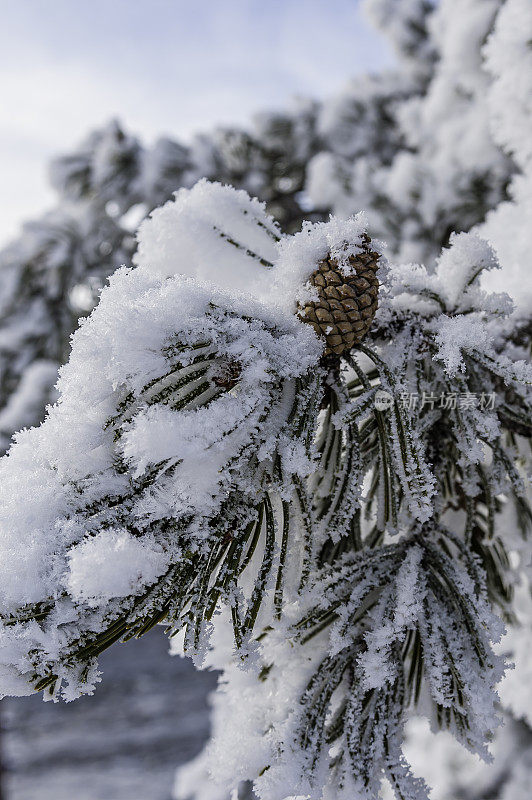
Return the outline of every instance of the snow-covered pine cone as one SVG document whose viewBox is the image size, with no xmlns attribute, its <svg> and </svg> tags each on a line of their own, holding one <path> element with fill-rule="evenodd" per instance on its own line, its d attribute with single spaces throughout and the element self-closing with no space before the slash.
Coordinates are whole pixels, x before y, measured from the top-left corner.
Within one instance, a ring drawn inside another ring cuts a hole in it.
<svg viewBox="0 0 532 800">
<path fill-rule="evenodd" d="M 300 318 L 313 326 L 317 334 L 326 340 L 325 353 L 340 355 L 350 349 L 365 337 L 372 323 L 378 304 L 378 291 L 379 285 L 377 274 L 379 254 L 371 249 L 371 239 L 364 234 L 362 251 L 349 259 L 349 264 L 352 271 L 348 274 L 338 264 L 336 260 L 330 257 L 323 260 L 309 278 L 310 285 L 317 290 L 318 299 L 309 301 L 299 311 Z"/>
</svg>

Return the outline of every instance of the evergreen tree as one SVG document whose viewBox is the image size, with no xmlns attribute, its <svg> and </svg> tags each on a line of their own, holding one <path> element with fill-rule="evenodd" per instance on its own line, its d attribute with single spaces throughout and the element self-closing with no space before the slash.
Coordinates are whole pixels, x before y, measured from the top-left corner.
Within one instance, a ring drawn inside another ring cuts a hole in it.
<svg viewBox="0 0 532 800">
<path fill-rule="evenodd" d="M 369 0 L 368 9 L 398 41 L 406 66 L 393 80 L 387 93 L 378 98 L 357 81 L 352 102 L 382 106 L 375 127 L 386 139 L 389 146 L 373 148 L 379 137 L 364 125 L 353 125 L 351 130 L 352 152 L 345 157 L 345 145 L 338 147 L 338 137 L 329 137 L 326 150 L 309 164 L 308 194 L 316 205 L 324 195 L 334 212 L 346 215 L 364 207 L 370 210 L 370 234 L 384 238 L 393 255 L 401 260 L 433 262 L 453 232 L 466 231 L 484 219 L 488 211 L 507 198 L 507 187 L 515 166 L 496 144 L 490 131 L 487 95 L 490 79 L 483 66 L 482 46 L 491 32 L 496 14 L 501 4 L 499 0 L 444 0 L 435 6 L 419 2 L 393 3 Z M 419 70 L 413 70 L 411 66 L 412 51 L 419 54 Z M 342 113 L 339 109 L 335 126 L 341 125 Z M 322 113 L 329 117 L 330 111 L 326 103 Z M 343 108 L 351 101 L 346 96 Z M 370 147 L 359 147 L 367 141 Z"/>
</svg>

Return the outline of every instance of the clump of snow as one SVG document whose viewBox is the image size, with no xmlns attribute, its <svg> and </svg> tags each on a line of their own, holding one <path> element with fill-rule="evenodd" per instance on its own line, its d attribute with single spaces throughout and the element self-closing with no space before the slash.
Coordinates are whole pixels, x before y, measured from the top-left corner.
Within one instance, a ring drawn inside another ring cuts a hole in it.
<svg viewBox="0 0 532 800">
<path fill-rule="evenodd" d="M 123 597 L 130 594 L 140 586 L 152 583 L 168 567 L 168 558 L 161 550 L 150 547 L 146 541 L 137 539 L 124 529 L 105 529 L 94 536 L 84 540 L 69 551 L 69 568 L 65 583 L 68 591 L 75 601 L 85 602 L 94 607 L 117 597 Z"/>
<path fill-rule="evenodd" d="M 451 317 L 442 314 L 438 321 L 436 336 L 436 341 L 438 345 L 438 358 L 444 361 L 447 373 L 451 376 L 455 375 L 458 371 L 465 371 L 465 366 L 463 358 L 463 351 L 483 350 L 491 343 L 487 339 L 487 333 L 485 325 L 480 319 L 473 317 L 466 317 L 462 316 Z"/>
<path fill-rule="evenodd" d="M 200 179 L 191 190 L 182 189 L 175 193 L 174 198 L 153 212 L 140 226 L 138 233 L 138 249 L 133 261 L 143 268 L 164 277 L 180 274 L 207 281 L 220 287 L 252 293 L 267 289 L 269 274 L 277 255 L 277 242 L 281 235 L 277 225 L 264 209 L 264 204 L 250 197 L 245 191 Z"/>
<path fill-rule="evenodd" d="M 443 249 L 442 254 L 436 262 L 436 270 L 442 292 L 450 307 L 457 307 L 473 282 L 477 280 L 482 272 L 500 268 L 493 250 L 487 242 L 474 234 L 461 234 L 452 234 L 450 238 L 450 246 Z"/>
<path fill-rule="evenodd" d="M 507 293 L 488 293 L 482 285 L 488 283 L 484 279 L 485 274 L 490 275 L 499 270 L 499 264 L 493 249 L 488 242 L 475 233 L 451 234 L 449 246 L 443 249 L 432 271 L 423 265 L 413 263 L 401 264 L 393 263 L 387 272 L 384 290 L 394 308 L 405 310 L 409 307 L 425 316 L 443 311 L 453 315 L 476 313 L 484 319 L 509 316 L 514 307 L 511 299 Z"/>
</svg>

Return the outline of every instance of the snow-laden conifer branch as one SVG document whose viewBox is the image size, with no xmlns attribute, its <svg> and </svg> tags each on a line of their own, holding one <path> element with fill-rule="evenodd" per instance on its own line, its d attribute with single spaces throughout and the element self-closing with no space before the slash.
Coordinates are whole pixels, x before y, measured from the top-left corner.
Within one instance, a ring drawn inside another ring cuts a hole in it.
<svg viewBox="0 0 532 800">
<path fill-rule="evenodd" d="M 22 432 L 0 467 L 4 494 L 0 515 L 3 537 L 0 666 L 4 693 L 18 694 L 37 689 L 68 699 L 91 690 L 98 679 L 97 656 L 112 643 L 141 635 L 159 622 L 198 660 L 216 659 L 216 640 L 228 625 L 235 659 L 225 665 L 227 702 L 232 706 L 214 772 L 230 786 L 239 778 L 251 779 L 261 800 L 297 795 L 377 798 L 383 775 L 401 798 L 425 797 L 423 783 L 413 777 L 402 753 L 403 726 L 412 708 L 426 711 L 436 727 L 446 727 L 467 747 L 487 757 L 486 742 L 497 723 L 495 687 L 505 665 L 491 650 L 502 629 L 493 609 L 510 618 L 514 575 L 498 519 L 503 497 L 514 503 L 525 531 L 532 517 L 513 448 L 527 428 L 531 373 L 526 363 L 509 359 L 499 321 L 511 308 L 504 296 L 489 296 L 478 287 L 481 273 L 497 266 L 489 246 L 473 235 L 456 236 L 432 273 L 420 266 L 386 264 L 380 256 L 381 302 L 371 334 L 342 357 L 325 352 L 325 342 L 299 313 L 315 296 L 308 280 L 325 258 L 335 258 L 335 281 L 368 249 L 363 218 L 306 225 L 298 235 L 282 237 L 259 203 L 227 187 L 202 182 L 156 212 L 141 228 L 136 270 L 120 269 L 74 338 L 71 358 L 59 378 L 60 398 L 40 427 Z M 255 704 L 236 702 L 248 692 Z"/>
<path fill-rule="evenodd" d="M 486 601 L 483 577 L 476 562 L 466 555 L 466 571 L 457 568 L 448 551 L 455 548 L 444 533 L 427 527 L 412 539 L 353 556 L 325 569 L 316 586 L 319 601 L 296 626 L 302 643 L 319 633 L 325 616 L 331 616 L 329 653 L 314 673 L 303 694 L 299 719 L 304 770 L 314 771 L 326 751 L 335 744 L 334 771 L 352 776 L 360 796 L 377 796 L 381 771 L 389 771 L 411 787 L 405 796 L 417 796 L 417 782 L 411 779 L 401 756 L 394 766 L 389 759 L 391 749 L 400 754 L 401 736 L 399 728 L 392 733 L 410 702 L 417 702 L 425 681 L 440 726 L 450 727 L 465 745 L 479 752 L 487 736 L 485 712 L 486 702 L 494 704 L 493 687 L 501 675 L 502 663 L 493 656 L 486 631 L 497 628 Z"/>
</svg>

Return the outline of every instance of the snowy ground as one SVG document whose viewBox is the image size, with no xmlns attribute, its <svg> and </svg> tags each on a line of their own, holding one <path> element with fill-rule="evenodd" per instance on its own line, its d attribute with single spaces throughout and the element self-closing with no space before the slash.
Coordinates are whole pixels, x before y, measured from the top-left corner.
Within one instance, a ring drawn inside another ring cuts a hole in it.
<svg viewBox="0 0 532 800">
<path fill-rule="evenodd" d="M 193 757 L 199 750 L 208 734 L 209 725 L 206 695 L 215 683 L 215 675 L 196 672 L 189 661 L 167 655 L 168 643 L 161 630 L 155 630 L 142 640 L 111 648 L 100 660 L 105 677 L 94 695 L 69 704 L 43 703 L 38 696 L 5 700 L 0 705 L 3 728 L 3 759 L 8 769 L 4 790 L 8 800 L 130 800 L 170 800 L 175 767 Z"/>
</svg>

